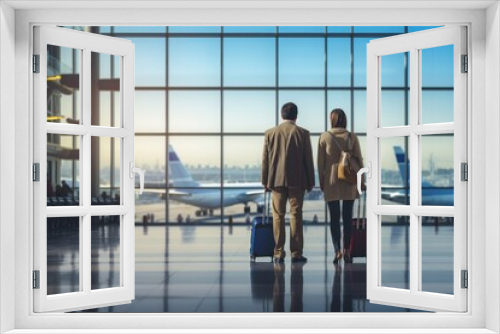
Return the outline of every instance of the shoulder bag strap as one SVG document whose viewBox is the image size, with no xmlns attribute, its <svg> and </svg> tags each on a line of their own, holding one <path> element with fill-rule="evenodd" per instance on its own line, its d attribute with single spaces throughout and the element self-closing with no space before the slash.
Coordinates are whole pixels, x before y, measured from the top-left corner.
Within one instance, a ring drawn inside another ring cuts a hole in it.
<svg viewBox="0 0 500 334">
<path fill-rule="evenodd" d="M 333 134 L 331 132 L 327 131 L 328 134 L 330 134 L 333 140 L 339 149 L 340 151 L 344 151 L 340 146 L 337 140 Z"/>
<path fill-rule="evenodd" d="M 347 146 L 347 151 L 351 153 L 353 148 L 352 149 L 351 133 L 349 132 L 347 132 L 347 140 L 346 138 Z"/>
</svg>

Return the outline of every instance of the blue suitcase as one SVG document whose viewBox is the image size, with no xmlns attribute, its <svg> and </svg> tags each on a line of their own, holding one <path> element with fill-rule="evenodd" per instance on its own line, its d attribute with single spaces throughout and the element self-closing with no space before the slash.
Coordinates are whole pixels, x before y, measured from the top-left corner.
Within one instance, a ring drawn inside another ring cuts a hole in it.
<svg viewBox="0 0 500 334">
<path fill-rule="evenodd" d="M 264 208 L 262 216 L 258 216 L 254 217 L 252 221 L 252 225 L 250 245 L 250 258 L 253 263 L 257 257 L 271 257 L 271 261 L 273 259 L 275 244 L 274 236 L 273 231 L 273 223 L 272 218 L 269 214 L 269 208 L 268 204 L 266 200 L 267 192 L 265 192 L 264 196 L 264 200 L 267 210 Z"/>
</svg>

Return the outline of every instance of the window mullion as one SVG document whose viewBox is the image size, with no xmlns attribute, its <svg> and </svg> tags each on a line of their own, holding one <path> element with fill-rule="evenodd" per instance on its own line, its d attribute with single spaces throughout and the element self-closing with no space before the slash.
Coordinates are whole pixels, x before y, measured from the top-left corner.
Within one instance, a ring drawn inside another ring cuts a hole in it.
<svg viewBox="0 0 500 334">
<path fill-rule="evenodd" d="M 411 209 L 410 220 L 410 246 L 410 276 L 410 292 L 417 293 L 420 287 L 421 269 L 421 258 L 420 254 L 421 240 L 421 230 L 419 224 L 419 218 L 414 210 L 421 202 L 420 196 L 421 192 L 420 165 L 421 158 L 420 151 L 420 139 L 415 130 L 419 123 L 420 117 L 420 91 L 420 54 L 418 49 L 410 49 L 410 109 L 409 122 L 411 131 L 409 140 L 410 146 L 409 151 L 407 155 L 413 163 L 410 169 L 410 178 L 409 182 L 410 186 L 410 205 Z"/>
<path fill-rule="evenodd" d="M 81 100 L 82 105 L 81 112 L 81 124 L 88 130 L 82 137 L 82 143 L 80 149 L 81 179 L 80 182 L 80 205 L 82 205 L 90 211 L 91 201 L 91 136 L 90 132 L 91 116 L 91 50 L 87 48 L 83 50 L 81 77 Z M 81 218 L 80 231 L 80 283 L 83 292 L 90 294 L 91 290 L 91 217 L 89 211 Z"/>
</svg>

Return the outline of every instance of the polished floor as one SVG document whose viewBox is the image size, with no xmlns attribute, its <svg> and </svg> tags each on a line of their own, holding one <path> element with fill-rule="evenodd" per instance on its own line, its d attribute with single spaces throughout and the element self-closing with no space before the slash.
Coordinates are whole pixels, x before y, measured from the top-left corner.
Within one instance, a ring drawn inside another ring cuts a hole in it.
<svg viewBox="0 0 500 334">
<path fill-rule="evenodd" d="M 353 264 L 332 265 L 333 255 L 328 226 L 321 224 L 308 225 L 304 227 L 305 247 L 304 254 L 310 260 L 304 264 L 291 263 L 289 258 L 282 264 L 274 264 L 267 258 L 259 258 L 256 263 L 251 263 L 249 255 L 250 226 L 241 224 L 232 226 L 202 225 L 136 226 L 136 298 L 130 304 L 89 310 L 86 312 L 177 312 L 408 312 L 414 310 L 371 304 L 366 298 L 366 258 L 355 258 Z M 94 226 L 92 233 L 92 289 L 117 286 L 119 282 L 119 234 L 115 223 Z M 382 273 L 382 285 L 403 288 L 408 287 L 408 229 L 406 225 L 383 226 Z M 57 277 L 49 282 L 49 290 L 54 294 L 78 290 L 78 256 L 74 254 L 78 247 L 72 246 L 68 234 L 49 233 L 49 277 Z M 423 276 L 432 278 L 425 284 L 433 291 L 447 293 L 453 282 L 449 248 L 449 243 L 443 242 L 452 239 L 453 226 L 434 227 L 424 225 L 422 238 L 437 247 L 430 248 L 433 258 Z"/>
</svg>

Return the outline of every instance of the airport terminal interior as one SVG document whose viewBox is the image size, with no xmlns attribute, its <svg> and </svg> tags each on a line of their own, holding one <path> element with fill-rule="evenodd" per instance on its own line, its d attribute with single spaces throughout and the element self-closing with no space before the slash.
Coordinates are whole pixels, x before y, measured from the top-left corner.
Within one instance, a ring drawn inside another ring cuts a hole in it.
<svg viewBox="0 0 500 334">
<path fill-rule="evenodd" d="M 174 312 L 417 312 L 421 311 L 371 303 L 366 296 L 366 257 L 354 257 L 353 263 L 332 263 L 334 255 L 327 208 L 316 177 L 316 187 L 306 195 L 304 206 L 304 252 L 308 263 L 292 263 L 288 256 L 283 263 L 273 263 L 268 256 L 251 261 L 249 252 L 252 219 L 269 212 L 261 183 L 261 161 L 265 130 L 280 124 L 280 107 L 287 102 L 295 102 L 299 110 L 297 124 L 309 130 L 315 161 L 319 136 L 330 128 L 329 113 L 334 107 L 342 108 L 347 114 L 349 130 L 359 137 L 364 157 L 366 153 L 366 46 L 371 40 L 434 28 L 409 26 L 310 26 L 202 27 L 174 26 L 102 26 L 67 28 L 126 39 L 135 43 L 135 164 L 146 171 L 144 194 L 136 193 L 135 216 L 135 299 L 129 304 L 90 309 L 83 312 Z M 48 295 L 80 291 L 80 234 L 78 217 L 47 218 Z M 80 54 L 77 50 L 49 45 L 47 69 L 48 122 L 78 124 L 81 116 L 79 82 Z M 453 295 L 453 217 L 422 217 L 422 287 L 424 291 Z M 81 137 L 47 133 L 47 206 L 79 205 Z M 453 122 L 453 45 L 425 50 L 421 57 L 426 70 L 422 74 L 422 121 L 427 123 Z M 454 173 L 453 164 L 453 134 L 421 136 L 422 205 L 453 206 Z M 91 223 L 92 245 L 92 290 L 120 286 L 121 216 L 94 216 Z M 409 217 L 388 215 L 381 218 L 381 283 L 386 287 L 409 290 Z M 92 53 L 92 125 L 120 126 L 120 56 Z M 122 196 L 120 167 L 122 150 L 120 138 L 95 136 L 91 141 L 92 205 L 111 205 L 119 203 Z M 409 53 L 399 53 L 382 58 L 382 98 L 384 126 L 409 125 Z M 382 204 L 409 204 L 409 137 L 381 139 L 381 158 Z M 363 196 L 354 204 L 354 218 L 366 217 Z M 355 226 L 361 233 L 366 232 L 365 225 Z"/>
</svg>

